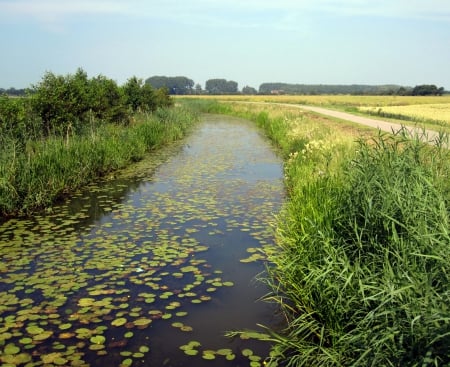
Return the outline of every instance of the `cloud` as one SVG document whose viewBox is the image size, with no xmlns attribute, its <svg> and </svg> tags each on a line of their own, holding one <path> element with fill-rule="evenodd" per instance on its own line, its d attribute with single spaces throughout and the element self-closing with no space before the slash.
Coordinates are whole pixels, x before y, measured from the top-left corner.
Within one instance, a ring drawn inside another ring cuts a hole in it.
<svg viewBox="0 0 450 367">
<path fill-rule="evenodd" d="M 31 19 L 47 25 L 59 25 L 75 17 L 84 16 L 111 16 L 116 15 L 133 19 L 152 19 L 177 22 L 181 24 L 239 28 L 255 28 L 267 26 L 283 29 L 291 29 L 300 27 L 301 20 L 307 20 L 310 16 L 329 15 L 345 17 L 350 16 L 391 18 L 402 19 L 424 19 L 450 21 L 450 1 L 446 0 L 291 0 L 193 0 L 186 1 L 178 0 L 41 0 L 0 0 L 0 19 L 14 19 L 20 21 Z"/>
<path fill-rule="evenodd" d="M 95 0 L 80 0 L 76 1 L 58 0 L 60 1 L 52 0 L 35 1 L 29 0 L 4 0 L 0 2 L 0 12 L 2 18 L 13 19 L 30 19 L 45 23 L 58 23 L 74 16 L 97 15 L 119 14 L 126 11 L 126 2 L 117 1 Z"/>
</svg>

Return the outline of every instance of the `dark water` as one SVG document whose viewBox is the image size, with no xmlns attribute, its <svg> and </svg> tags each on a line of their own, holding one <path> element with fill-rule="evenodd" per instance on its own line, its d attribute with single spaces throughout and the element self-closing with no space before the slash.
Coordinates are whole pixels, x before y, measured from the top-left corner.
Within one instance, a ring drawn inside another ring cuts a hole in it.
<svg viewBox="0 0 450 367">
<path fill-rule="evenodd" d="M 276 327 L 275 307 L 259 300 L 269 290 L 254 278 L 264 270 L 264 257 L 260 249 L 273 246 L 271 225 L 283 199 L 282 163 L 266 141 L 250 123 L 226 117 L 207 116 L 194 133 L 180 145 L 169 149 L 100 184 L 94 185 L 46 214 L 27 220 L 11 220 L 0 226 L 0 358 L 4 365 L 124 366 L 239 366 L 262 365 L 271 345 L 253 338 L 225 337 L 226 331 L 241 330 L 265 331 L 258 324 Z M 185 349 L 198 350 L 197 356 L 186 355 Z"/>
</svg>

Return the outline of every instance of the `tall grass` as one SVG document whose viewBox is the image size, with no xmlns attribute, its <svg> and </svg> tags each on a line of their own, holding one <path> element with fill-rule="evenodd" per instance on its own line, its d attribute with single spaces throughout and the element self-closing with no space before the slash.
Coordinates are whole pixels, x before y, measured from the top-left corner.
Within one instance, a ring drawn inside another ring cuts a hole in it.
<svg viewBox="0 0 450 367">
<path fill-rule="evenodd" d="M 449 151 L 439 147 L 429 147 L 420 142 L 419 137 L 409 137 L 403 132 L 398 136 L 380 135 L 371 142 L 360 141 L 355 158 L 344 163 L 341 170 L 320 176 L 307 174 L 301 161 L 293 162 L 288 170 L 291 197 L 279 219 L 278 237 L 279 251 L 272 252 L 269 282 L 275 290 L 271 298 L 280 304 L 288 321 L 288 328 L 275 337 L 278 360 L 289 366 L 442 366 L 450 364 L 450 260 L 449 207 L 450 195 L 449 172 L 450 168 Z"/>
<path fill-rule="evenodd" d="M 29 140 L 24 144 L 11 139 L 4 144 L 0 152 L 0 214 L 29 213 L 37 209 L 51 206 L 55 199 L 107 173 L 118 169 L 143 158 L 148 151 L 181 138 L 188 130 L 195 120 L 195 115 L 181 108 L 176 109 L 161 109 L 154 113 L 137 116 L 135 122 L 128 126 L 105 124 L 86 130 L 84 134 L 61 137 L 51 137 L 39 140 Z"/>
</svg>

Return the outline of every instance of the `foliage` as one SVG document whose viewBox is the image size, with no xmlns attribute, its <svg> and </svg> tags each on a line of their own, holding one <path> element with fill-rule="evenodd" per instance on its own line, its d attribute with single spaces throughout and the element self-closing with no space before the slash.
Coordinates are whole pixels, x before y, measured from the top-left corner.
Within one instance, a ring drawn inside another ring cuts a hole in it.
<svg viewBox="0 0 450 367">
<path fill-rule="evenodd" d="M 153 89 L 151 85 L 146 83 L 144 84 L 142 80 L 134 76 L 127 81 L 123 87 L 123 91 L 125 96 L 125 102 L 128 107 L 134 112 L 140 111 L 143 112 L 150 112 L 155 111 L 158 106 L 156 101 L 155 96 Z"/>
<path fill-rule="evenodd" d="M 318 157 L 313 153 L 310 159 L 303 152 L 291 157 L 286 170 L 289 185 L 290 199 L 279 220 L 278 239 L 280 250 L 272 253 L 269 282 L 275 290 L 271 299 L 279 302 L 288 321 L 288 326 L 282 335 L 276 335 L 276 349 L 288 366 L 365 366 L 369 365 L 410 366 L 426 366 L 445 365 L 450 362 L 448 349 L 450 328 L 448 305 L 450 300 L 449 235 L 449 152 L 441 147 L 429 147 L 421 143 L 419 136 L 412 138 L 403 132 L 397 136 L 381 135 L 373 141 L 360 141 L 356 156 L 333 175 L 328 170 L 318 175 L 308 173 L 311 169 L 310 160 Z"/>
<path fill-rule="evenodd" d="M 62 135 L 68 136 L 75 133 L 80 133 L 95 124 L 102 123 L 113 123 L 124 124 L 128 123 L 135 112 L 153 112 L 159 107 L 170 107 L 173 103 L 166 88 L 154 90 L 150 85 L 135 77 L 130 78 L 124 86 L 119 87 L 116 82 L 101 75 L 94 78 L 88 78 L 87 74 L 82 69 L 78 69 L 75 74 L 58 75 L 48 72 L 43 76 L 42 80 L 31 88 L 29 96 L 25 98 L 10 98 L 6 96 L 0 96 L 0 131 L 7 133 L 9 137 L 24 140 L 31 136 L 37 139 L 43 136 Z"/>
<path fill-rule="evenodd" d="M 7 89 L 1 88 L 0 89 L 0 95 L 7 94 L 5 95 L 12 96 L 25 96 L 26 94 L 26 89 L 17 89 L 12 87 Z"/>
<path fill-rule="evenodd" d="M 238 83 L 234 81 L 228 81 L 225 79 L 210 79 L 206 81 L 205 86 L 205 90 L 210 94 L 236 94 L 238 91 Z"/>
<path fill-rule="evenodd" d="M 442 87 L 439 88 L 435 85 L 416 85 L 412 90 L 411 95 L 415 96 L 436 95 L 442 95 L 444 92 L 444 88 Z"/>
<path fill-rule="evenodd" d="M 396 85 L 330 85 L 322 84 L 318 85 L 308 84 L 271 83 L 270 83 L 262 83 L 259 88 L 259 94 L 304 94 L 309 95 L 340 94 L 363 95 L 391 95 L 398 94 L 399 89 L 410 90 L 410 88 Z"/>
<path fill-rule="evenodd" d="M 150 84 L 153 88 L 158 89 L 163 88 L 167 88 L 170 94 L 175 95 L 179 95 L 192 94 L 193 92 L 194 81 L 186 77 L 180 76 L 175 77 L 159 76 L 153 76 L 145 80 L 145 84 Z"/>
<path fill-rule="evenodd" d="M 42 120 L 43 130 L 46 135 L 53 133 L 66 133 L 69 129 L 79 127 L 83 121 L 87 120 L 87 115 L 90 110 L 89 91 L 89 82 L 86 73 L 79 68 L 74 75 L 59 76 L 49 72 L 45 74 L 41 82 L 34 86 L 33 85 L 31 102 L 33 110 Z"/>
<path fill-rule="evenodd" d="M 242 90 L 242 94 L 247 95 L 256 95 L 258 93 L 256 89 L 252 87 L 248 86 L 244 86 Z"/>
<path fill-rule="evenodd" d="M 41 124 L 41 120 L 34 115 L 33 114 L 29 100 L 22 98 L 12 98 L 5 95 L 0 96 L 0 146 L 4 146 L 5 142 L 10 139 L 22 141 L 32 138 L 37 138 L 41 136 L 42 127 Z"/>
</svg>

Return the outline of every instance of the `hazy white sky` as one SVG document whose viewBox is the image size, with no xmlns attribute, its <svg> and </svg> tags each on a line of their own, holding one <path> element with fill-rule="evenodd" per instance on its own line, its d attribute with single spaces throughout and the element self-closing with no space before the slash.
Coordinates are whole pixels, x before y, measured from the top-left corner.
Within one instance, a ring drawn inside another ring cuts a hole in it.
<svg viewBox="0 0 450 367">
<path fill-rule="evenodd" d="M 280 82 L 314 84 L 397 84 L 413 86 L 419 84 L 435 84 L 450 90 L 450 0 L 167 0 L 0 0 L 0 88 L 25 87 L 40 80 L 46 70 L 59 74 L 74 73 L 79 66 L 91 77 L 102 74 L 122 83 L 134 75 L 144 79 L 154 75 L 187 76 L 204 87 L 204 81 L 213 78 L 223 78 L 239 82 L 239 88 L 248 85 L 258 88 L 262 82 Z"/>
</svg>

